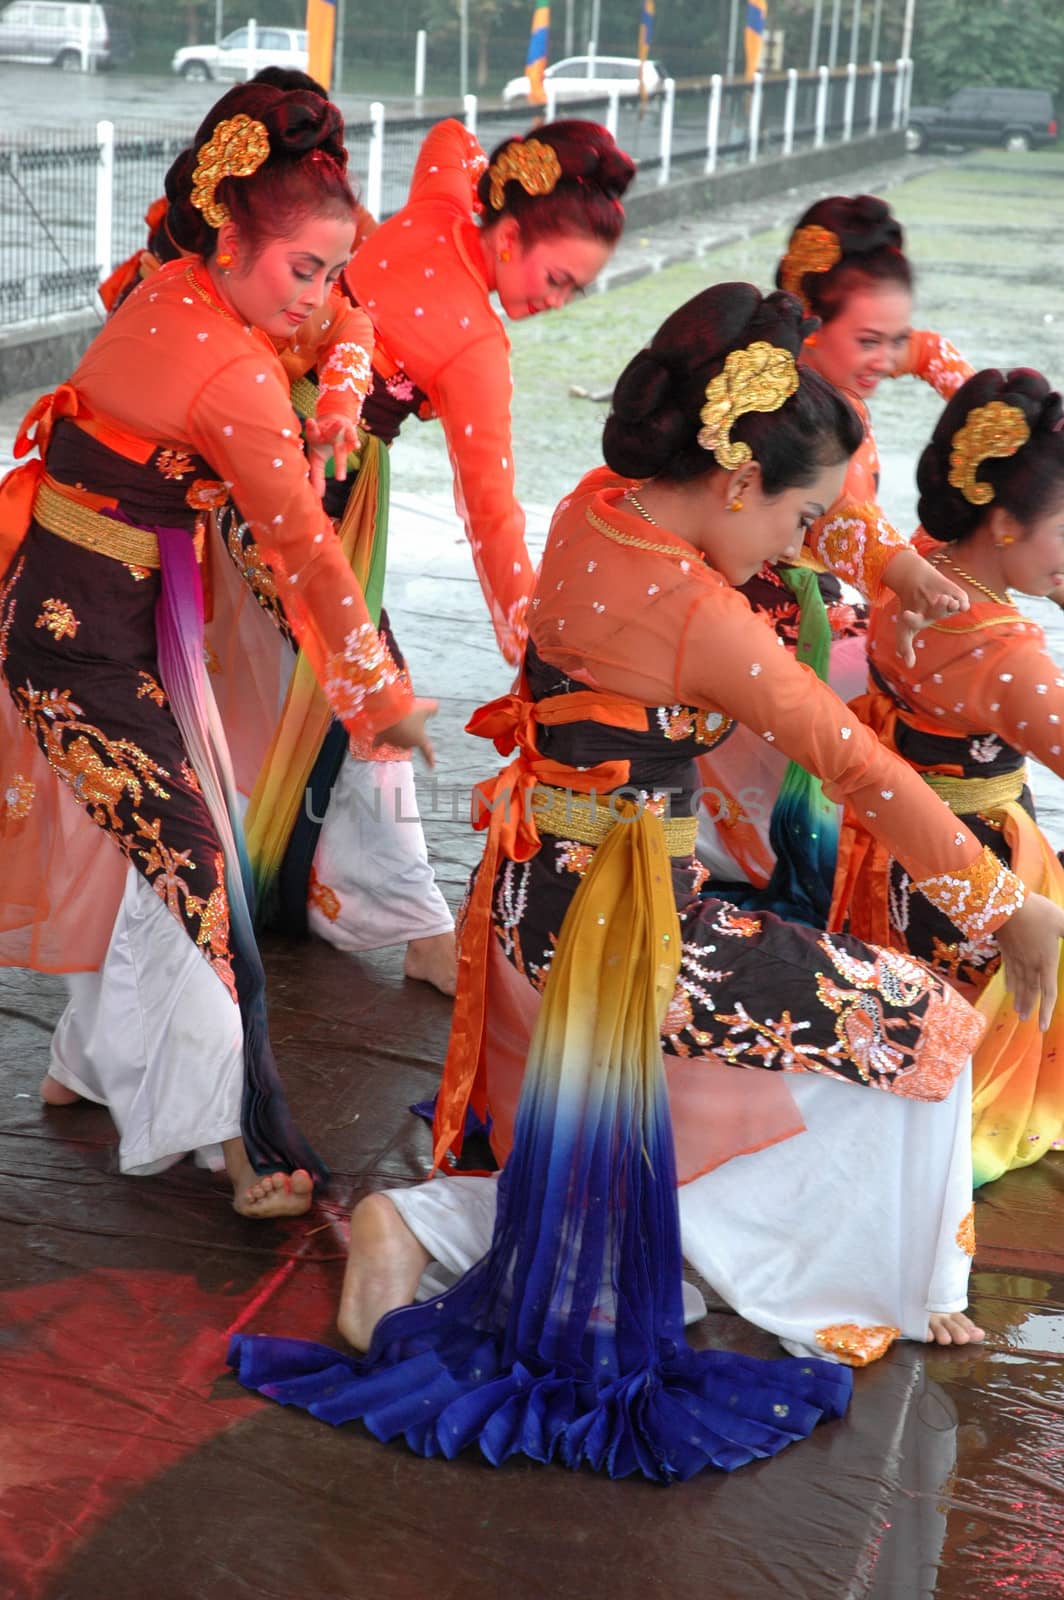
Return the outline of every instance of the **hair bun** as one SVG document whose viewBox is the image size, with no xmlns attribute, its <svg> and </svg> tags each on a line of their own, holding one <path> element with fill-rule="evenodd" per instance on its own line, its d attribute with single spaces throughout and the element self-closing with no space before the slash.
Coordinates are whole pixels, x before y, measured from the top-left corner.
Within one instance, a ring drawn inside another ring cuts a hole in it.
<svg viewBox="0 0 1064 1600">
<path fill-rule="evenodd" d="M 594 185 L 609 198 L 621 198 L 631 182 L 636 170 L 633 161 L 616 143 L 609 131 L 597 123 L 578 119 L 562 119 L 549 124 L 529 135 L 551 145 L 558 157 L 564 178 Z"/>
<path fill-rule="evenodd" d="M 271 156 L 283 154 L 295 160 L 318 149 L 346 168 L 347 154 L 344 144 L 344 124 L 342 114 L 333 103 L 305 90 L 290 91 L 272 91 L 279 97 L 262 118 L 270 136 Z"/>
<path fill-rule="evenodd" d="M 660 355 L 649 347 L 638 352 L 627 365 L 618 380 L 612 398 L 612 409 L 618 420 L 629 425 L 642 422 L 663 405 L 671 382 L 671 372 Z"/>
</svg>

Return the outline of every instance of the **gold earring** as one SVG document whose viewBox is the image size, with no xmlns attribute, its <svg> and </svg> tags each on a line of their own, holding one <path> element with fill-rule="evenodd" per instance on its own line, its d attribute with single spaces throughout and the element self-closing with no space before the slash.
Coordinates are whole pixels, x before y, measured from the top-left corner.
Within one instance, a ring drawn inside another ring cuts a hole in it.
<svg viewBox="0 0 1064 1600">
<path fill-rule="evenodd" d="M 231 252 L 226 251 L 218 254 L 217 259 L 219 267 L 224 271 L 228 271 L 232 265 L 234 258 Z"/>
<path fill-rule="evenodd" d="M 1005 548 L 1015 544 L 1015 536 L 1009 535 L 1004 535 L 1000 541 L 998 548 Z"/>
<path fill-rule="evenodd" d="M 741 511 L 743 504 L 742 498 L 737 495 L 728 503 L 728 510 L 733 513 Z"/>
<path fill-rule="evenodd" d="M 511 259 L 511 252 L 508 248 L 504 248 L 499 253 L 499 259 L 501 262 L 508 263 Z"/>
</svg>

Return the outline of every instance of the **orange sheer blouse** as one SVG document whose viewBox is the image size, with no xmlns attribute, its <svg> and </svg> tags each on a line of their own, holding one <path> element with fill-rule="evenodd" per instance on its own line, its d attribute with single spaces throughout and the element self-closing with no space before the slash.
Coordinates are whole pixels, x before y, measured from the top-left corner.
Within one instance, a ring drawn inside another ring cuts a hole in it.
<svg viewBox="0 0 1064 1600">
<path fill-rule="evenodd" d="M 643 705 L 677 705 L 718 712 L 746 726 L 821 778 L 831 800 L 849 803 L 868 830 L 901 859 L 922 892 L 972 935 L 993 931 L 1023 902 L 1024 887 L 906 765 L 883 745 L 809 668 L 797 662 L 764 619 L 705 562 L 696 547 L 663 529 L 649 527 L 622 501 L 626 483 L 603 468 L 588 475 L 557 509 L 530 612 L 530 636 L 542 657 L 593 689 L 623 696 Z"/>
<path fill-rule="evenodd" d="M 525 518 L 515 494 L 511 416 L 510 346 L 502 322 L 492 308 L 475 213 L 475 185 L 487 162 L 476 139 L 458 122 L 450 119 L 433 128 L 422 145 L 405 206 L 381 226 L 354 257 L 345 274 L 350 291 L 372 320 L 382 371 L 400 370 L 427 395 L 443 427 L 454 472 L 455 502 L 471 543 L 475 565 L 503 655 L 512 664 L 519 662 L 533 573 L 524 541 Z"/>
<path fill-rule="evenodd" d="M 207 460 L 237 504 L 277 582 L 288 619 L 336 715 L 351 734 L 365 739 L 388 727 L 412 709 L 413 695 L 383 648 L 331 524 L 308 482 L 307 464 L 283 366 L 267 335 L 242 325 L 219 300 L 205 270 L 194 260 L 169 262 L 123 304 L 96 337 L 70 381 L 81 412 L 144 444 L 146 455 L 159 443 L 190 449 Z"/>
</svg>

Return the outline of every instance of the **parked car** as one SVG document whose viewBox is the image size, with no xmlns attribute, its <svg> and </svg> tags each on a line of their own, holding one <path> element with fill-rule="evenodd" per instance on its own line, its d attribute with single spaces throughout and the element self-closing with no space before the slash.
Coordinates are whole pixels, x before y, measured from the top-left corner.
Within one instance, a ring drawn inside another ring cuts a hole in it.
<svg viewBox="0 0 1064 1600">
<path fill-rule="evenodd" d="M 584 55 L 563 59 L 546 67 L 544 82 L 553 86 L 558 101 L 595 98 L 615 92 L 625 97 L 639 94 L 640 61 L 636 58 Z M 666 74 L 660 64 L 648 59 L 644 69 L 646 90 L 651 95 L 662 93 Z M 501 99 L 507 103 L 526 98 L 529 93 L 529 80 L 525 74 L 509 81 L 502 90 Z"/>
<path fill-rule="evenodd" d="M 306 72 L 308 68 L 308 43 L 306 30 L 263 25 L 257 28 L 253 63 L 250 58 L 249 29 L 245 26 L 234 30 L 216 45 L 204 44 L 185 47 L 176 51 L 171 64 L 172 72 L 192 80 L 243 80 L 264 66 L 277 66 Z"/>
<path fill-rule="evenodd" d="M 1057 138 L 1058 126 L 1053 99 L 1048 90 L 1006 88 L 993 86 L 979 86 L 957 90 L 943 107 L 914 107 L 910 109 L 906 136 L 909 149 L 915 151 L 937 146 L 1003 145 L 1007 148 L 1023 150 L 1048 144 Z"/>
<path fill-rule="evenodd" d="M 114 38 L 104 6 L 82 0 L 13 0 L 0 13 L 0 60 L 59 66 L 62 70 L 79 71 L 85 68 L 107 68 L 128 54 Z"/>
</svg>

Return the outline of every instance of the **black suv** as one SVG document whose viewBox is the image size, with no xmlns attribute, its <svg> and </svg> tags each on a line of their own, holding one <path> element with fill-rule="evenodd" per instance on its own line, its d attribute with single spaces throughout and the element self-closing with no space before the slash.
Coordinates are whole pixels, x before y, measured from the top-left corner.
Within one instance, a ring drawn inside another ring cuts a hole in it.
<svg viewBox="0 0 1064 1600">
<path fill-rule="evenodd" d="M 1059 130 L 1050 91 L 979 86 L 957 90 L 944 107 L 911 107 L 906 134 L 908 149 L 915 151 L 946 145 L 966 146 L 994 144 L 1022 150 L 1049 144 L 1056 139 Z"/>
</svg>

